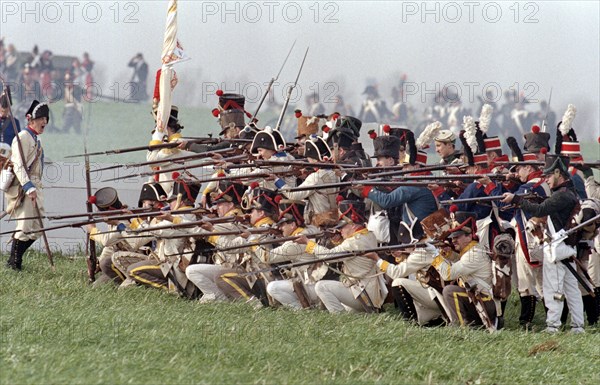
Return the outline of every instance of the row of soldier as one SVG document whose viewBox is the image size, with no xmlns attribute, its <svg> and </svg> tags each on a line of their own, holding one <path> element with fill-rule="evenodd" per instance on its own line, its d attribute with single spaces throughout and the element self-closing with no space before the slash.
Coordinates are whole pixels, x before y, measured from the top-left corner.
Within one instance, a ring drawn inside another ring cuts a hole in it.
<svg viewBox="0 0 600 385">
<path fill-rule="evenodd" d="M 460 137 L 435 122 L 426 127 L 417 139 L 411 130 L 383 125 L 368 133 L 374 144 L 377 165 L 373 167 L 360 142 L 361 121 L 347 115 L 305 116 L 297 109 L 298 133 L 295 144 L 288 145 L 277 130 L 257 128 L 256 121 L 245 122 L 244 96 L 219 92 L 219 103 L 212 114 L 219 118 L 222 139 L 210 145 L 184 139 L 177 108 L 172 109 L 166 133 L 154 131 L 146 160 L 156 175 L 142 187 L 137 211 L 126 209 L 113 188 L 100 189 L 90 199 L 108 218 L 108 231 L 89 225 L 90 238 L 104 246 L 100 259 L 101 281 L 111 281 L 123 286 L 136 284 L 176 291 L 184 296 L 206 302 L 244 299 L 258 307 L 281 305 L 298 309 L 324 306 L 329 311 L 380 312 L 386 300 L 394 303 L 404 318 L 426 325 L 452 324 L 482 325 L 491 330 L 503 327 L 505 305 L 514 283 L 521 299 L 520 325 L 531 328 L 537 302 L 545 304 L 547 331 L 556 332 L 564 321 L 567 300 L 573 332 L 583 332 L 585 308 L 589 324 L 597 324 L 600 279 L 598 230 L 600 209 L 599 192 L 589 164 L 583 162 L 572 124 L 576 111 L 571 105 L 558 127 L 555 154 L 549 154 L 549 134 L 535 126 L 524 138 L 523 152 L 514 137 L 506 139 L 515 160 L 502 153 L 501 139 L 487 135 L 492 108 L 484 105 L 479 121 L 466 116 Z M 216 163 L 213 179 L 194 176 L 189 160 L 211 155 Z M 428 166 L 426 149 L 433 143 L 442 160 L 434 167 Z"/>
<path fill-rule="evenodd" d="M 584 331 L 583 307 L 591 325 L 598 322 L 598 218 L 600 202 L 585 195 L 598 196 L 597 186 L 590 168 L 583 163 L 572 123 L 576 111 L 571 106 L 557 130 L 556 154 L 548 154 L 550 135 L 536 127 L 524 137 L 524 153 L 514 138 L 506 139 L 515 159 L 503 154 L 499 137 L 487 137 L 486 118 L 492 112 L 484 105 L 479 122 L 467 117 L 459 138 L 436 122 L 426 128 L 417 139 L 411 130 L 382 125 L 380 132 L 368 132 L 374 143 L 377 165 L 373 168 L 359 141 L 361 121 L 350 116 L 304 116 L 297 110 L 298 134 L 295 145 L 287 145 L 278 131 L 245 123 L 244 96 L 221 93 L 214 114 L 220 119 L 222 142 L 213 146 L 182 140 L 177 108 L 173 109 L 167 136 L 154 132 L 151 146 L 167 142 L 177 142 L 177 148 L 148 151 L 148 158 L 156 171 L 168 169 L 176 159 L 228 148 L 233 152 L 212 155 L 218 161 L 213 180 L 201 192 L 199 179 L 188 170 L 174 175 L 165 171 L 143 187 L 139 205 L 157 208 L 166 204 L 170 211 L 149 221 L 112 224 L 132 231 L 114 229 L 102 234 L 91 228 L 93 237 L 106 245 L 119 239 L 134 250 L 104 249 L 101 267 L 105 275 L 125 286 L 134 283 L 174 289 L 188 296 L 199 296 L 202 302 L 244 299 L 260 306 L 280 304 L 298 309 L 322 305 L 330 311 L 380 311 L 386 299 L 393 301 L 404 317 L 422 324 L 482 324 L 490 329 L 502 327 L 505 302 L 514 283 L 521 298 L 520 325 L 530 328 L 537 303 L 542 302 L 547 312 L 547 331 L 556 331 L 564 320 L 563 301 L 567 301 L 573 332 Z M 434 142 L 443 172 L 433 175 L 424 150 Z M 596 217 L 596 221 L 572 234 L 566 246 L 560 235 L 574 225 Z M 99 207 L 118 209 L 118 200 L 104 198 Z M 154 241 L 158 242 L 148 256 L 137 249 Z M 581 289 L 571 269 L 587 284 L 588 291 Z M 566 248 L 565 256 L 556 257 L 557 244 Z M 189 213 L 197 199 L 201 207 Z M 458 140 L 462 143 L 462 151 L 456 150 Z M 317 263 L 324 258 L 334 262 Z"/>
</svg>

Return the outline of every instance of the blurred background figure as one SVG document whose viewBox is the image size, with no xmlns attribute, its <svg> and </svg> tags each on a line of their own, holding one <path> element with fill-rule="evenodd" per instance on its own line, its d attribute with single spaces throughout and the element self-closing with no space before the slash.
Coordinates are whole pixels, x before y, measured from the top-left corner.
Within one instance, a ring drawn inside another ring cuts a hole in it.
<svg viewBox="0 0 600 385">
<path fill-rule="evenodd" d="M 128 64 L 129 67 L 133 68 L 134 71 L 131 80 L 132 86 L 133 86 L 130 98 L 130 100 L 138 102 L 143 101 L 148 99 L 147 88 L 147 81 L 149 70 L 148 65 L 144 59 L 142 53 L 138 53 L 137 55 L 132 58 Z"/>
</svg>

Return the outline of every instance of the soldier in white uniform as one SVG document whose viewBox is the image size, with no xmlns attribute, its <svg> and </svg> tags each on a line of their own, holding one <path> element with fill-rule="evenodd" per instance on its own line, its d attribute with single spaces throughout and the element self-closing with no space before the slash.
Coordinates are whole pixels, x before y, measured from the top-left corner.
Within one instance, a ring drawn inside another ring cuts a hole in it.
<svg viewBox="0 0 600 385">
<path fill-rule="evenodd" d="M 247 191 L 242 206 L 246 211 L 250 211 L 250 222 L 254 230 L 267 230 L 254 234 L 242 231 L 240 235 L 232 239 L 224 247 L 232 247 L 237 246 L 236 253 L 241 255 L 241 259 L 233 269 L 218 276 L 215 280 L 218 287 L 231 299 L 244 299 L 256 306 L 268 306 L 271 302 L 266 293 L 266 286 L 272 279 L 271 274 L 248 275 L 244 273 L 258 270 L 266 267 L 263 261 L 267 259 L 266 255 L 272 248 L 272 244 L 254 246 L 252 243 L 273 240 L 270 230 L 274 230 L 275 219 L 279 217 L 278 205 L 275 199 L 276 194 L 272 191 L 258 188 Z"/>
<path fill-rule="evenodd" d="M 113 256 L 113 263 L 130 279 L 125 284 L 133 283 L 163 289 L 168 289 L 169 280 L 177 279 L 177 276 L 169 278 L 167 274 L 173 269 L 177 269 L 183 255 L 190 255 L 184 253 L 189 247 L 188 239 L 184 236 L 189 233 L 183 228 L 160 228 L 162 227 L 196 221 L 195 214 L 190 212 L 172 215 L 167 210 L 164 215 L 157 217 L 147 226 L 141 226 L 141 231 L 139 235 L 146 235 L 158 238 L 156 248 L 149 257 L 141 256 L 140 260 L 136 260 L 137 255 L 126 253 L 118 253 Z M 172 194 L 169 198 L 170 202 L 169 211 L 192 209 L 201 186 L 179 177 L 174 183 Z M 186 282 L 177 281 L 184 287 Z"/>
<path fill-rule="evenodd" d="M 496 305 L 492 297 L 492 262 L 482 245 L 478 241 L 476 237 L 475 213 L 463 212 L 454 212 L 456 226 L 452 229 L 449 237 L 453 242 L 455 249 L 459 251 L 460 259 L 454 263 L 448 260 L 441 255 L 435 258 L 432 264 L 439 272 L 441 277 L 444 281 L 458 280 L 458 285 L 448 285 L 444 287 L 443 292 L 446 307 L 452 324 L 459 326 L 479 325 L 484 324 L 476 309 L 475 304 L 471 302 L 466 290 L 467 286 L 476 290 L 475 296 L 479 298 L 490 320 L 494 325 L 496 317 Z"/>
<path fill-rule="evenodd" d="M 403 251 L 403 253 L 409 253 L 407 257 L 399 263 L 395 265 L 379 258 L 376 253 L 370 253 L 365 256 L 375 260 L 379 269 L 392 279 L 392 286 L 399 288 L 399 293 L 395 298 L 404 319 L 417 321 L 419 325 L 437 326 L 443 323 L 441 303 L 436 301 L 435 288 L 430 285 L 432 279 L 440 277 L 437 273 L 431 272 L 433 259 L 441 252 L 431 243 L 426 243 L 426 247 L 417 248 L 411 251 Z M 427 237 L 422 238 L 420 242 L 443 241 L 449 233 L 450 227 L 450 219 L 448 214 L 445 210 L 441 209 L 423 219 L 422 224 Z M 436 277 L 430 276 L 436 273 Z M 410 276 L 415 275 L 416 279 Z"/>
<path fill-rule="evenodd" d="M 224 301 L 229 299 L 215 283 L 216 278 L 235 267 L 239 257 L 236 249 L 228 252 L 216 252 L 213 256 L 214 264 L 197 264 L 188 266 L 185 273 L 188 279 L 199 288 L 203 295 L 199 302 L 206 303 L 216 301 Z M 218 190 L 211 193 L 211 204 L 215 205 L 218 217 L 222 218 L 239 216 L 243 215 L 240 205 L 245 188 L 242 184 L 223 181 L 218 184 Z M 238 223 L 230 222 L 212 225 L 207 223 L 201 227 L 190 230 L 191 235 L 209 235 L 214 232 L 242 231 Z M 237 235 L 213 235 L 207 237 L 207 242 L 218 248 L 227 248 Z"/>
<path fill-rule="evenodd" d="M 167 125 L 166 132 L 153 131 L 152 138 L 150 146 L 167 143 L 182 142 L 182 136 L 181 131 L 184 127 L 179 124 L 178 115 L 178 107 L 173 105 L 171 111 Z M 147 152 L 147 161 L 165 161 L 165 163 L 154 164 L 151 166 L 154 171 L 158 171 L 162 168 L 169 168 L 170 164 L 169 159 L 194 155 L 195 153 L 177 148 L 159 149 Z M 155 181 L 159 182 L 167 194 L 171 193 L 173 187 L 172 176 L 168 173 L 155 174 Z"/>
<path fill-rule="evenodd" d="M 10 256 L 7 262 L 8 267 L 15 270 L 22 270 L 23 255 L 41 234 L 35 231 L 40 229 L 40 222 L 36 219 L 19 220 L 22 218 L 37 216 L 36 205 L 39 210 L 40 214 L 44 215 L 44 198 L 42 182 L 42 176 L 44 160 L 44 154 L 39 136 L 43 134 L 46 126 L 49 122 L 49 108 L 47 103 L 40 103 L 36 100 L 31 105 L 26 115 L 28 122 L 28 126 L 18 134 L 18 138 L 13 139 L 10 160 L 13 165 L 14 178 L 5 193 L 7 201 L 7 207 L 6 211 L 12 218 L 17 220 Z M 19 147 L 19 139 L 24 153 L 22 157 Z"/>
<path fill-rule="evenodd" d="M 334 223 L 337 223 L 337 204 L 336 199 L 338 188 L 317 189 L 313 189 L 301 191 L 286 191 L 285 188 L 288 187 L 284 179 L 280 178 L 274 183 L 277 187 L 282 189 L 282 192 L 288 199 L 298 201 L 307 199 L 306 210 L 304 210 L 305 222 L 317 226 L 325 225 L 333 219 Z M 325 140 L 312 134 L 305 143 L 305 155 L 309 163 L 321 162 L 328 161 L 331 157 L 331 151 Z M 318 169 L 307 176 L 307 177 L 299 187 L 307 187 L 334 183 L 338 183 L 340 180 L 333 169 L 316 168 Z"/>
<path fill-rule="evenodd" d="M 101 283 L 106 282 L 110 280 L 116 284 L 121 284 L 126 278 L 124 274 L 113 264 L 112 259 L 113 255 L 120 251 L 136 252 L 143 246 L 153 240 L 153 238 L 131 237 L 124 231 L 128 229 L 136 230 L 144 221 L 140 218 L 135 218 L 130 220 L 116 220 L 106 221 L 109 230 L 101 233 L 100 234 L 95 224 L 87 225 L 86 229 L 89 233 L 92 240 L 103 246 L 102 251 L 98 259 L 99 266 L 102 274 L 96 282 Z M 98 190 L 89 200 L 91 203 L 95 204 L 99 211 L 127 209 L 120 201 L 116 190 L 110 187 L 106 187 Z M 158 183 L 148 183 L 143 185 L 140 195 L 139 204 L 140 207 L 150 207 L 158 209 L 161 201 L 166 200 L 166 195 Z"/>
<path fill-rule="evenodd" d="M 309 273 L 309 265 L 294 268 L 289 273 L 291 279 L 271 281 L 267 286 L 268 294 L 283 305 L 297 309 L 310 307 L 318 304 L 318 298 L 315 291 L 315 282 Z M 319 229 L 313 226 L 305 226 L 304 217 L 304 202 L 300 201 L 281 200 L 279 204 L 280 210 L 279 220 L 276 224 L 281 231 L 284 237 L 289 237 L 303 235 L 312 235 L 318 233 Z M 273 249 L 268 253 L 264 254 L 266 258 L 265 262 L 272 265 L 287 262 L 303 262 L 315 260 L 315 256 L 306 252 L 304 246 L 289 239 L 280 246 Z"/>
<path fill-rule="evenodd" d="M 322 280 L 316 283 L 315 290 L 317 295 L 324 304 L 328 311 L 334 313 L 347 311 L 358 312 L 374 312 L 381 308 L 387 295 L 387 289 L 382 274 L 378 273 L 376 263 L 372 260 L 359 255 L 343 259 L 342 281 Z M 364 201 L 347 200 L 339 202 L 339 210 L 345 223 L 341 229 L 341 233 L 344 240 L 340 245 L 330 249 L 320 245 L 313 241 L 309 241 L 307 237 L 301 237 L 295 242 L 306 245 L 304 250 L 320 259 L 334 256 L 339 253 L 356 252 L 377 247 L 377 240 L 374 234 L 365 228 L 366 217 Z"/>
</svg>

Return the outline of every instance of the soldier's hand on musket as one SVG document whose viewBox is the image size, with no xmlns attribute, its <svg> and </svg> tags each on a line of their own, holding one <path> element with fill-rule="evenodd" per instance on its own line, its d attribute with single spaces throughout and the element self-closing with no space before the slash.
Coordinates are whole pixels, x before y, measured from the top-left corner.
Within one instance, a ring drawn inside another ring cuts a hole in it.
<svg viewBox="0 0 600 385">
<path fill-rule="evenodd" d="M 437 190 L 440 186 L 437 184 L 435 184 L 431 183 L 433 184 L 428 184 L 427 187 L 429 190 L 433 191 Z"/>
<path fill-rule="evenodd" d="M 207 231 L 211 231 L 211 233 L 214 229 L 214 227 L 212 223 L 203 223 L 199 226 L 203 229 Z"/>
<path fill-rule="evenodd" d="M 165 221 L 173 222 L 173 216 L 168 212 L 166 212 L 160 215 L 156 216 L 156 219 L 160 221 L 167 220 Z"/>
<path fill-rule="evenodd" d="M 223 157 L 220 153 L 217 153 L 213 154 L 211 158 L 214 160 L 219 160 L 223 159 Z"/>
<path fill-rule="evenodd" d="M 184 139 L 178 139 L 179 145 L 178 144 L 177 148 L 182 150 L 186 150 L 189 144 L 189 141 Z"/>
<path fill-rule="evenodd" d="M 512 202 L 514 198 L 515 195 L 511 193 L 505 193 L 501 196 L 503 196 L 503 198 L 501 201 L 502 203 L 506 203 L 508 204 Z"/>
<path fill-rule="evenodd" d="M 269 176 L 265 178 L 265 180 L 272 181 L 274 181 L 278 179 L 278 177 L 274 174 L 269 174 Z"/>
<path fill-rule="evenodd" d="M 487 176 L 484 177 L 479 179 L 476 181 L 482 185 L 486 186 L 491 183 L 492 183 L 491 179 Z"/>
<path fill-rule="evenodd" d="M 240 236 L 245 239 L 248 239 L 251 235 L 251 233 L 246 231 L 244 231 L 240 233 Z"/>
<path fill-rule="evenodd" d="M 304 236 L 306 235 L 302 235 L 300 236 L 293 241 L 296 243 L 306 245 L 309 241 L 308 237 Z"/>
<path fill-rule="evenodd" d="M 373 252 L 371 252 L 369 253 L 363 254 L 363 257 L 365 257 L 374 261 L 378 261 L 380 259 L 377 253 Z"/>
<path fill-rule="evenodd" d="M 33 191 L 27 194 L 28 196 L 31 200 L 34 206 L 34 208 L 37 204 L 37 191 Z"/>
</svg>

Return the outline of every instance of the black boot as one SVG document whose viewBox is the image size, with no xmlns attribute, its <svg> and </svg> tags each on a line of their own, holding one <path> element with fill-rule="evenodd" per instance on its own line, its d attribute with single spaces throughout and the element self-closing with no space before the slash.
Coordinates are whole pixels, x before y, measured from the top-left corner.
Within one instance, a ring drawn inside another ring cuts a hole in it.
<svg viewBox="0 0 600 385">
<path fill-rule="evenodd" d="M 590 295 L 582 296 L 584 310 L 586 314 L 589 325 L 593 325 L 597 324 L 598 320 L 597 298 L 595 298 Z"/>
<path fill-rule="evenodd" d="M 417 316 L 416 311 L 413 300 L 409 293 L 401 286 L 396 287 L 392 287 L 392 294 L 394 298 L 396 306 L 399 310 L 401 314 L 403 319 L 410 321 L 417 321 Z"/>
<path fill-rule="evenodd" d="M 17 247 L 15 258 L 15 264 L 16 270 L 22 270 L 22 266 L 23 256 L 28 248 L 35 242 L 35 240 L 19 241 L 15 240 L 15 242 L 18 242 Z"/>
<path fill-rule="evenodd" d="M 533 321 L 534 315 L 535 313 L 536 297 L 531 295 L 529 296 L 524 296 L 520 297 L 521 305 L 521 313 L 519 319 L 519 323 L 524 329 L 529 329 Z"/>
<path fill-rule="evenodd" d="M 15 270 L 20 270 L 17 267 L 16 262 L 16 258 L 18 247 L 20 241 L 13 239 L 11 247 L 11 250 L 9 258 L 6 264 L 7 268 L 9 268 Z"/>
</svg>

